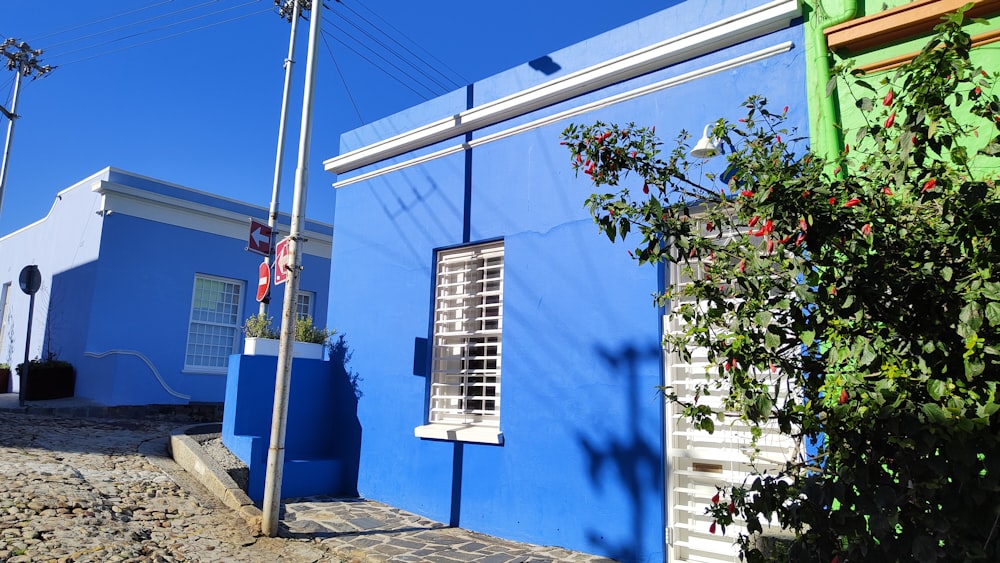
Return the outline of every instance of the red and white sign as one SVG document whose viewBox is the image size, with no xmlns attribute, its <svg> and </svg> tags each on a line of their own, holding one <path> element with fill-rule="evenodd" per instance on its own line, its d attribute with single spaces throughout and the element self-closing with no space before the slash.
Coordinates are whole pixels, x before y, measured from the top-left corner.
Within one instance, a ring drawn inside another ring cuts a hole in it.
<svg viewBox="0 0 1000 563">
<path fill-rule="evenodd" d="M 287 236 L 279 242 L 276 246 L 275 254 L 274 283 L 277 286 L 287 281 L 288 275 L 287 267 L 289 260 L 289 244 L 290 240 Z"/>
<path fill-rule="evenodd" d="M 263 301 L 267 296 L 270 283 L 270 267 L 266 261 L 259 264 L 259 279 L 256 296 L 256 300 L 259 302 Z"/>
<path fill-rule="evenodd" d="M 250 230 L 247 250 L 266 256 L 270 255 L 272 229 L 268 225 L 251 218 Z"/>
</svg>

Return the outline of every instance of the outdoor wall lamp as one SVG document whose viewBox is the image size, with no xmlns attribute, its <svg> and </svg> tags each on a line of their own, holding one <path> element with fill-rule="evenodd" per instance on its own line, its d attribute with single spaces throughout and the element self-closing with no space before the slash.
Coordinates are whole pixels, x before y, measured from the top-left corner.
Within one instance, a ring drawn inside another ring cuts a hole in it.
<svg viewBox="0 0 1000 563">
<path fill-rule="evenodd" d="M 709 137 L 709 129 L 713 126 L 710 124 L 705 126 L 702 137 L 701 138 L 690 152 L 690 155 L 695 158 L 709 158 L 718 154 L 719 150 L 716 139 Z"/>
</svg>

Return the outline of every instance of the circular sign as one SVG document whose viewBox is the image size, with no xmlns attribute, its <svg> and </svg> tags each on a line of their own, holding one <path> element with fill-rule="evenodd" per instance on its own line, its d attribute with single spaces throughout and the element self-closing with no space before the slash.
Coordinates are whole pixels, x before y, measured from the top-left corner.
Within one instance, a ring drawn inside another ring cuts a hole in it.
<svg viewBox="0 0 1000 563">
<path fill-rule="evenodd" d="M 20 271 L 19 282 L 21 290 L 26 294 L 31 295 L 37 292 L 40 287 L 42 279 L 39 271 L 37 265 L 27 265 Z"/>
<path fill-rule="evenodd" d="M 256 299 L 259 303 L 267 297 L 270 279 L 270 269 L 268 264 L 266 261 L 259 264 L 259 279 L 256 296 Z"/>
</svg>

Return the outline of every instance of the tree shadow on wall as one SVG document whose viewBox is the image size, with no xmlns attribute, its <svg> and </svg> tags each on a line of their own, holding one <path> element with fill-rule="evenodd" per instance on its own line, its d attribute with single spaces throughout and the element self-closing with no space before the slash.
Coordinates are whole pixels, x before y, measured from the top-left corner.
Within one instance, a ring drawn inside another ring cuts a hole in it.
<svg viewBox="0 0 1000 563">
<path fill-rule="evenodd" d="M 624 562 L 638 561 L 647 542 L 648 521 L 661 511 L 663 483 L 663 468 L 659 447 L 644 438 L 651 433 L 659 435 L 659 429 L 642 428 L 643 423 L 649 424 L 649 418 L 641 416 L 643 411 L 649 411 L 647 404 L 640 408 L 640 400 L 648 401 L 655 396 L 655 388 L 640 383 L 640 370 L 642 365 L 650 361 L 658 362 L 662 354 L 657 347 L 641 350 L 627 344 L 617 352 L 599 348 L 598 352 L 611 372 L 618 374 L 622 384 L 619 388 L 625 403 L 627 422 L 605 430 L 603 436 L 593 432 L 587 435 L 578 432 L 578 440 L 587 456 L 589 477 L 596 491 L 600 491 L 610 483 L 622 489 L 630 500 L 630 535 L 620 539 L 606 537 L 604 531 L 591 529 L 587 531 L 588 541 L 615 560 Z M 659 421 L 660 417 L 655 415 L 651 420 Z"/>
<path fill-rule="evenodd" d="M 357 488 L 360 458 L 362 428 L 357 413 L 359 400 L 363 395 L 360 388 L 361 376 L 349 365 L 353 353 L 348 347 L 345 336 L 341 334 L 330 344 L 329 357 L 334 386 L 333 391 L 334 399 L 329 412 L 330 422 L 329 428 L 334 429 L 337 435 L 334 457 L 341 460 L 344 469 L 341 484 L 342 489 L 341 494 L 357 497 Z"/>
</svg>

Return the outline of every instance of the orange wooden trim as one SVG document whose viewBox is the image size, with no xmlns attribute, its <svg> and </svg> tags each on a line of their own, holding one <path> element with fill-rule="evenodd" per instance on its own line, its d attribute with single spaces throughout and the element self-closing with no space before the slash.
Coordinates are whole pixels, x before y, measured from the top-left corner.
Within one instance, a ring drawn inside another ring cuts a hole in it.
<svg viewBox="0 0 1000 563">
<path fill-rule="evenodd" d="M 824 30 L 830 50 L 845 49 L 855 52 L 862 51 L 908 39 L 930 32 L 941 20 L 944 15 L 954 12 L 969 2 L 975 4 L 966 13 L 966 17 L 982 17 L 1000 13 L 1000 0 L 918 0 L 905 5 L 830 27 Z"/>
<path fill-rule="evenodd" d="M 915 51 L 907 54 L 864 65 L 858 65 L 855 69 L 867 73 L 871 73 L 893 69 L 911 61 L 919 52 Z M 1000 41 L 1000 29 L 997 29 L 972 37 L 972 47 L 975 48 L 994 42 Z"/>
</svg>

